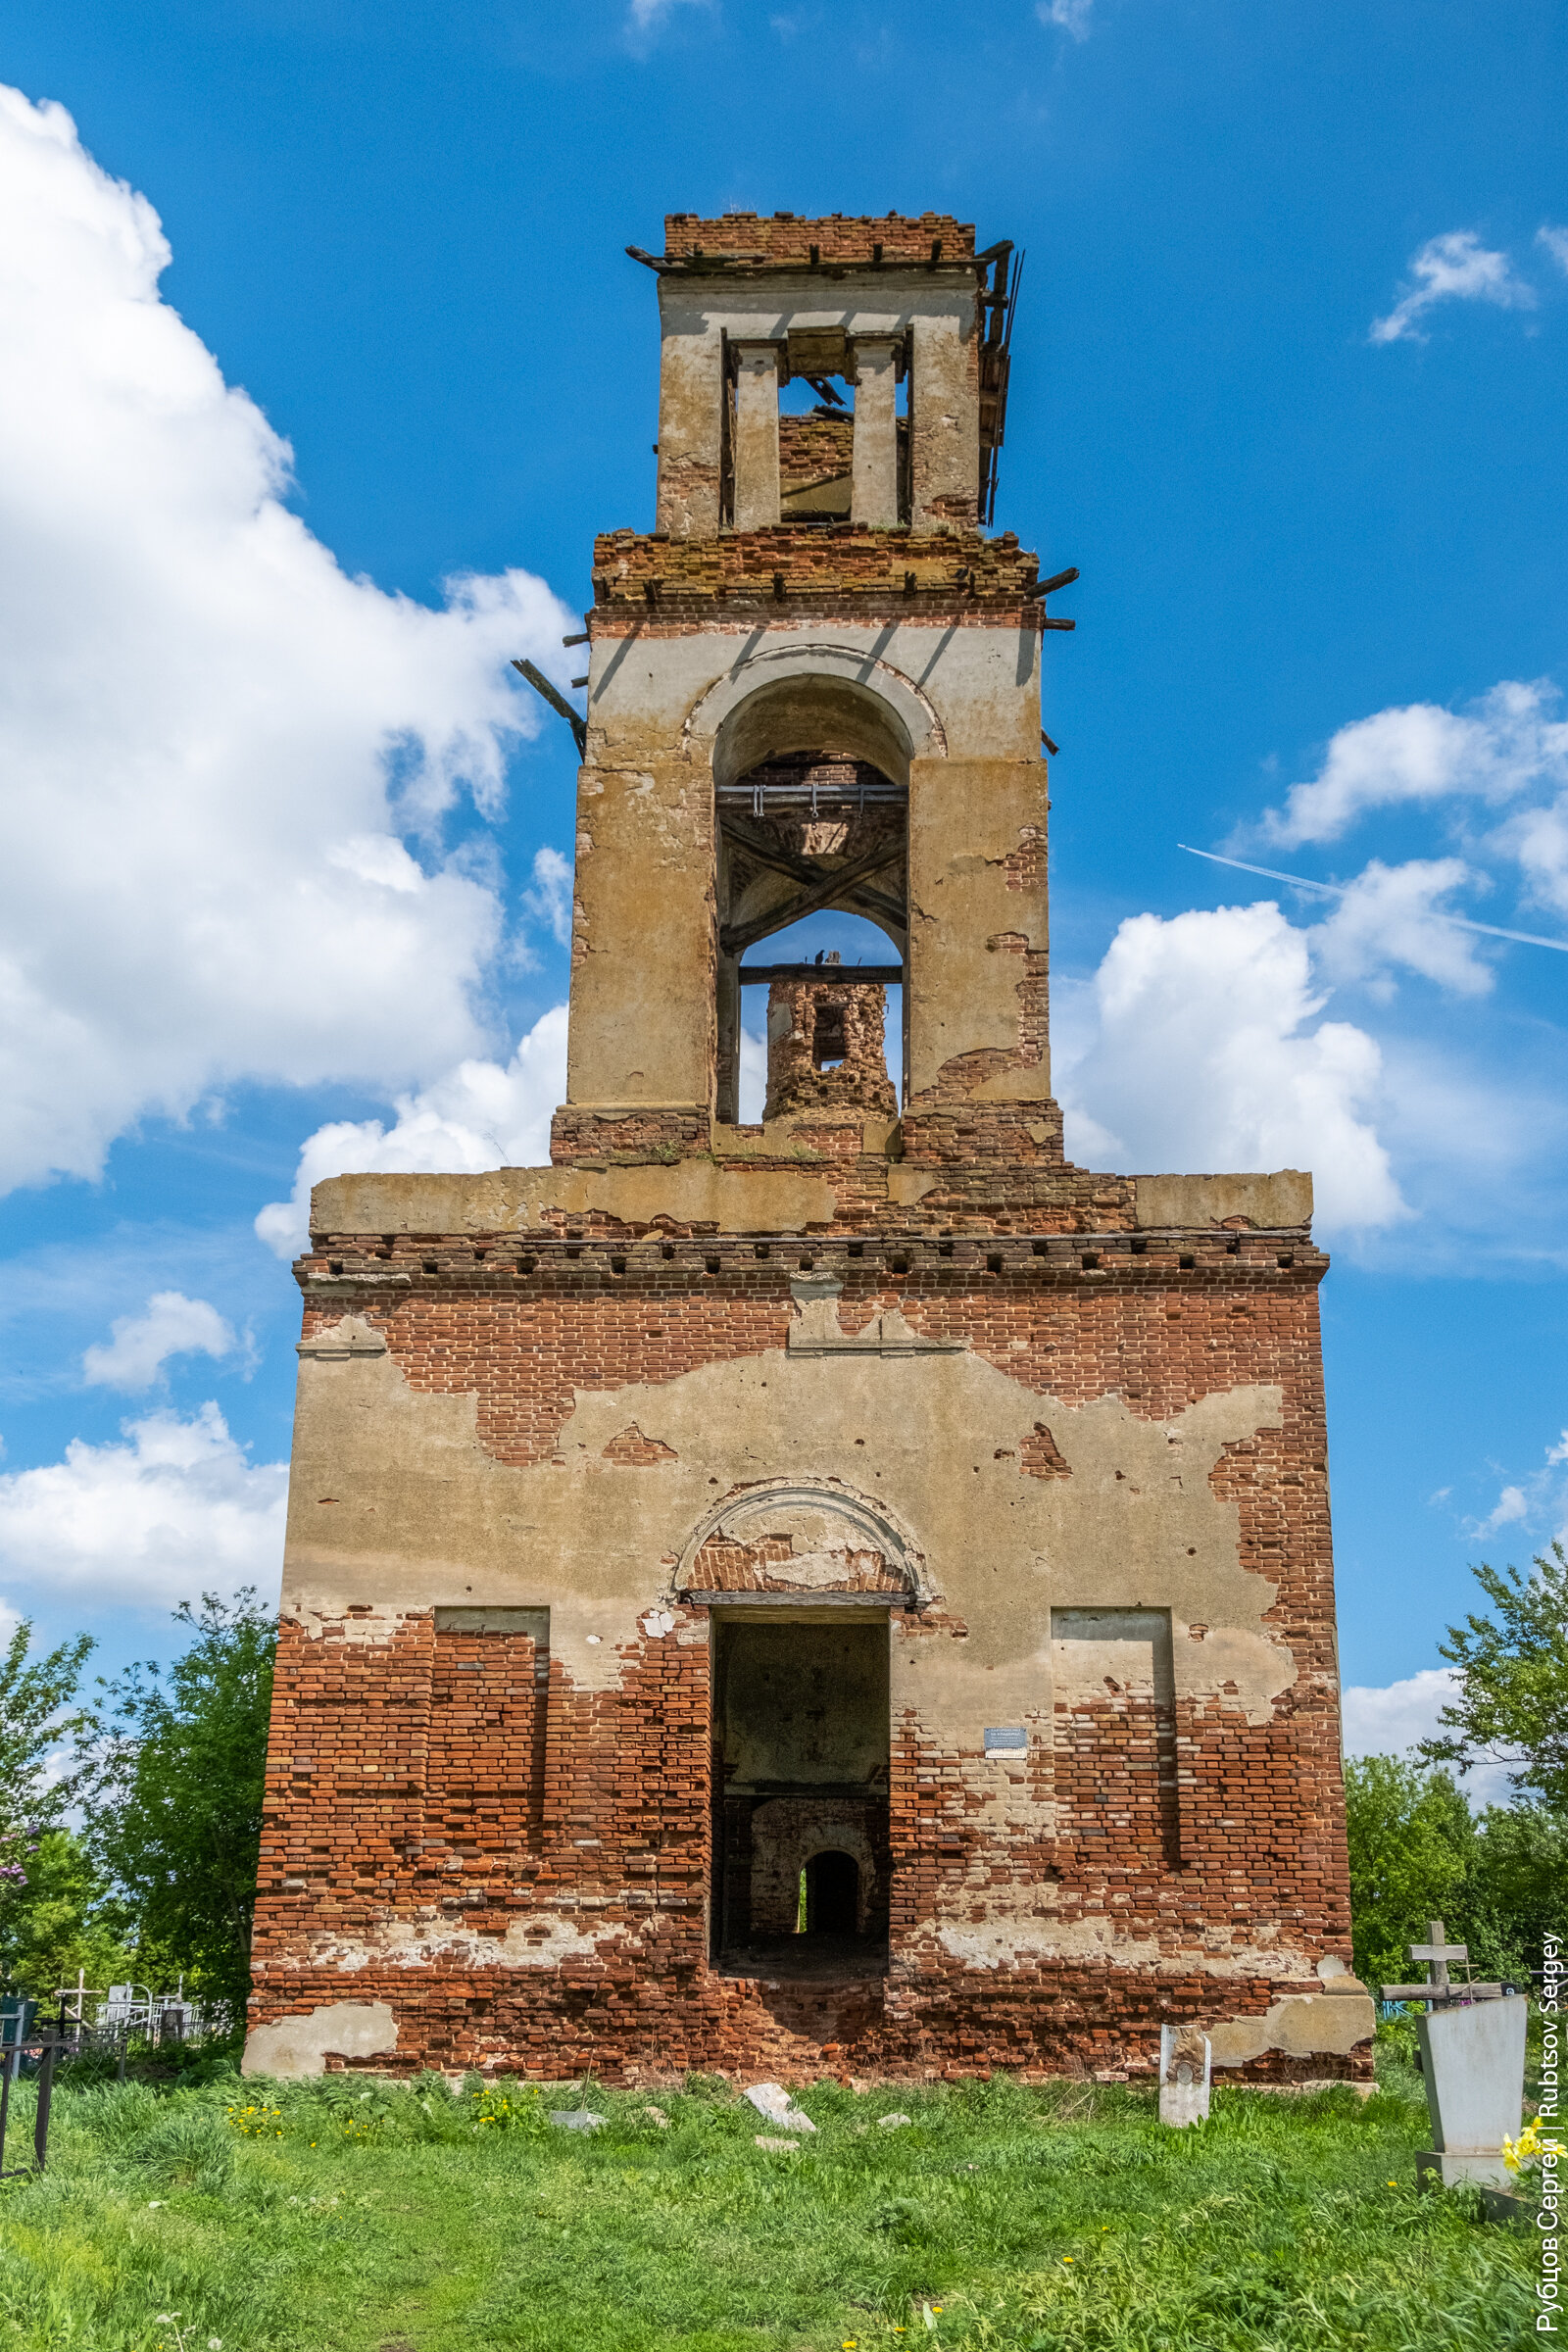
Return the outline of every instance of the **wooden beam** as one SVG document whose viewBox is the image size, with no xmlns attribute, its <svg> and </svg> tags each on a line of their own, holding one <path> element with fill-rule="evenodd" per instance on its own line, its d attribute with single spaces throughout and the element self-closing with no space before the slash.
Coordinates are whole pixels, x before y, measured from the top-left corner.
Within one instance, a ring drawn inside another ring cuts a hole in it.
<svg viewBox="0 0 1568 2352">
<path fill-rule="evenodd" d="M 740 968 L 738 978 L 742 986 L 769 983 L 774 980 L 808 980 L 830 982 L 835 985 L 877 986 L 902 985 L 904 981 L 904 966 L 900 964 L 851 966 L 819 964 L 811 962 L 791 962 Z"/>
<path fill-rule="evenodd" d="M 834 904 L 855 897 L 849 876 L 837 876 L 744 923 L 721 927 L 719 937 L 720 952 L 733 956 L 743 954 L 747 948 L 802 919 Z M 905 919 L 902 908 L 899 914 L 900 928 L 904 927 Z"/>
<path fill-rule="evenodd" d="M 856 890 L 856 886 L 894 862 L 902 854 L 900 846 L 883 844 L 830 873 L 819 864 L 774 850 L 770 844 L 756 842 L 749 828 L 725 827 L 731 839 L 764 864 L 808 885 L 797 899 L 748 922 L 720 929 L 720 945 L 723 953 L 738 955 L 757 941 L 828 905 L 833 900 L 854 894 L 861 903 L 875 904 L 903 928 L 906 928 L 906 909 L 883 894 Z"/>
<path fill-rule="evenodd" d="M 527 660 L 514 660 L 512 664 L 550 707 L 567 721 L 571 728 L 580 758 L 586 755 L 586 723 L 544 675 Z"/>
<path fill-rule="evenodd" d="M 786 1591 L 766 1592 L 744 1590 L 710 1591 L 680 1588 L 676 1596 L 687 1604 L 700 1606 L 784 1609 L 858 1608 L 906 1609 L 915 1605 L 915 1595 L 906 1592 L 867 1592 L 816 1591 L 804 1586 Z"/>
</svg>

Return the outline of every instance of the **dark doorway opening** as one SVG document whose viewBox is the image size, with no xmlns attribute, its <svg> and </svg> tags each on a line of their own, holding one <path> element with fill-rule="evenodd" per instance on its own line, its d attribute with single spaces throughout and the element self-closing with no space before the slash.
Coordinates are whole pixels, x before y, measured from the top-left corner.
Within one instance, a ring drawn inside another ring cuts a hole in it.
<svg viewBox="0 0 1568 2352">
<path fill-rule="evenodd" d="M 829 1850 L 814 1855 L 806 1864 L 806 1934 L 828 1937 L 855 1936 L 858 1928 L 859 1867 L 853 1857 L 843 1851 Z"/>
<path fill-rule="evenodd" d="M 787 1617 L 742 1606 L 714 1614 L 710 1957 L 726 1974 L 821 1979 L 878 1976 L 886 1969 L 890 1886 L 889 1812 L 889 1627 L 881 1609 L 868 1624 L 858 1611 L 803 1608 Z"/>
</svg>

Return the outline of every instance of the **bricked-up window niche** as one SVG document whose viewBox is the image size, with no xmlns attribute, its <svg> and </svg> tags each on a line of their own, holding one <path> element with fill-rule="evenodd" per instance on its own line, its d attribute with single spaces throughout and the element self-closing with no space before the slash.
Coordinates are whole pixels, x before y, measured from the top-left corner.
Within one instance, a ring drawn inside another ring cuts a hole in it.
<svg viewBox="0 0 1568 2352">
<path fill-rule="evenodd" d="M 844 1061 L 847 1050 L 846 1033 L 846 1007 L 842 1002 L 819 1002 L 815 1004 L 811 1052 L 813 1065 L 818 1071 L 838 1066 Z"/>
<path fill-rule="evenodd" d="M 462 1606 L 436 1608 L 423 1833 L 422 1870 L 437 1875 L 444 1903 L 462 1905 L 467 1926 L 500 1935 L 520 1899 L 519 1867 L 543 1848 L 550 1611 L 545 1607 Z"/>
<path fill-rule="evenodd" d="M 1111 1886 L 1136 1881 L 1181 1864 L 1176 1754 L 1176 1723 L 1171 1620 L 1169 1610 L 1115 1608 L 1055 1608 L 1052 1613 L 1055 1767 L 1059 1839 L 1072 1851 L 1078 1871 Z"/>
</svg>

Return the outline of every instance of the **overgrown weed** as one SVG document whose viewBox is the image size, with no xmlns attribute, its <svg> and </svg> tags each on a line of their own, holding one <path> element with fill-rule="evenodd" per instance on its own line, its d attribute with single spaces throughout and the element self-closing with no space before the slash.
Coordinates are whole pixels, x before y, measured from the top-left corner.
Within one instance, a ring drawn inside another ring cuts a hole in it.
<svg viewBox="0 0 1568 2352">
<path fill-rule="evenodd" d="M 91 2085 L 59 2093 L 49 2175 L 7 2186 L 0 2204 L 0 2346 L 14 2352 L 157 2352 L 157 2313 L 174 2311 L 228 2352 L 466 2352 L 475 2341 L 508 2352 L 874 2352 L 960 2345 L 981 2352 L 1494 2352 L 1534 2335 L 1528 2235 L 1478 2225 L 1472 2200 L 1414 2191 L 1414 2154 L 1426 2137 L 1424 2110 L 1391 2089 L 1363 2102 L 1347 2089 L 1287 2098 L 1222 2088 L 1206 2127 L 1165 2132 L 1140 2085 L 808 2085 L 797 2095 L 819 2129 L 791 2153 L 757 2148 L 761 2120 L 727 2081 L 696 2075 L 668 2093 L 612 2091 L 590 2082 L 545 2092 L 510 2078 L 394 2082 L 353 2072 L 281 2085 L 228 2074 L 164 2085 Z M 552 2129 L 549 2110 L 586 2106 L 608 2119 L 592 2135 Z"/>
</svg>

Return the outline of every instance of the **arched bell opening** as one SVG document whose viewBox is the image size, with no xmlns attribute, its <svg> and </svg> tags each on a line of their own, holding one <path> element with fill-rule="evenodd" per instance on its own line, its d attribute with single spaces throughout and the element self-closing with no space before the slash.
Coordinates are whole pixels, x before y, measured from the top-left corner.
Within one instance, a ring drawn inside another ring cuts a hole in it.
<svg viewBox="0 0 1568 2352">
<path fill-rule="evenodd" d="M 724 1123 L 835 1105 L 892 1118 L 900 1092 L 886 1066 L 885 1030 L 890 1009 L 898 1046 L 894 1069 L 903 1072 L 903 987 L 907 938 L 907 789 L 881 766 L 830 742 L 769 754 L 716 788 L 718 955 L 716 1113 Z M 765 1041 L 767 1109 L 742 1098 L 743 1040 Z"/>
<path fill-rule="evenodd" d="M 858 968 L 833 975 L 835 986 L 896 990 L 897 1093 L 906 1092 L 908 1049 L 902 997 L 908 944 L 908 792 L 912 760 L 947 750 L 939 719 L 915 684 L 875 658 L 837 644 L 798 644 L 760 652 L 710 690 L 688 722 L 694 748 L 709 745 L 715 792 L 715 1112 L 724 1124 L 739 1118 L 742 1040 L 763 1030 L 761 1007 L 743 1021 L 742 993 L 771 985 L 781 961 L 792 980 L 816 985 L 816 949 Z M 831 1103 L 874 1116 L 897 1105 L 860 1103 L 852 1079 L 798 1105 L 808 1110 Z M 801 952 L 801 924 L 818 929 L 831 916 L 868 927 L 854 944 L 822 939 Z"/>
</svg>

